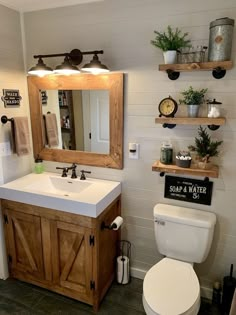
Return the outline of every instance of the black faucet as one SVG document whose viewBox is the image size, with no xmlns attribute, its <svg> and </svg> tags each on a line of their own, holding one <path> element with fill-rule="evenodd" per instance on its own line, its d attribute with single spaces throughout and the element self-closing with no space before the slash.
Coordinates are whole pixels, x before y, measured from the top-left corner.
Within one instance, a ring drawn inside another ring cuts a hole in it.
<svg viewBox="0 0 236 315">
<path fill-rule="evenodd" d="M 72 177 L 72 179 L 77 178 L 76 169 L 77 166 L 74 162 L 71 167 L 68 168 L 69 171 L 71 168 L 72 171 L 71 179 Z"/>
<path fill-rule="evenodd" d="M 56 169 L 61 169 L 62 170 L 62 174 L 61 177 L 67 177 L 67 175 L 69 168 L 67 167 L 56 167 Z"/>
<path fill-rule="evenodd" d="M 85 173 L 90 174 L 91 174 L 91 171 L 80 170 L 82 171 L 80 171 L 81 173 L 80 180 L 86 180 L 86 178 Z"/>
</svg>

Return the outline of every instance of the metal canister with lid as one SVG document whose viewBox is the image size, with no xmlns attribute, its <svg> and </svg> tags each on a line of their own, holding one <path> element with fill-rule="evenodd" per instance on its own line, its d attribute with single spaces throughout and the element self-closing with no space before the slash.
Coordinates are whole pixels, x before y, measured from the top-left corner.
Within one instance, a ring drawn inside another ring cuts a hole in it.
<svg viewBox="0 0 236 315">
<path fill-rule="evenodd" d="M 233 36 L 234 20 L 227 17 L 223 18 L 220 18 L 213 21 L 210 24 L 209 46 L 208 59 L 210 61 L 225 61 L 230 60 L 231 56 L 232 42 Z"/>
</svg>

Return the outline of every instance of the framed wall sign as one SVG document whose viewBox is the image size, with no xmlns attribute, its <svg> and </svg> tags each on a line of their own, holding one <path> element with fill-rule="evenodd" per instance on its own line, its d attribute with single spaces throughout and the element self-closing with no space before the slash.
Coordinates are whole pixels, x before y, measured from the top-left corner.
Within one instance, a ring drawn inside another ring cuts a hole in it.
<svg viewBox="0 0 236 315">
<path fill-rule="evenodd" d="M 20 106 L 20 102 L 22 99 L 22 97 L 20 95 L 19 90 L 5 89 L 3 89 L 3 96 L 1 98 L 4 103 L 4 104 L 5 107 L 9 107 Z"/>
<path fill-rule="evenodd" d="M 47 98 L 48 100 L 47 92 L 42 90 L 41 91 L 41 99 L 42 105 L 47 105 Z"/>
<path fill-rule="evenodd" d="M 212 194 L 213 182 L 193 179 L 180 177 L 170 176 L 165 175 L 165 190 L 164 197 L 166 198 L 173 199 L 200 204 L 211 205 Z"/>
</svg>

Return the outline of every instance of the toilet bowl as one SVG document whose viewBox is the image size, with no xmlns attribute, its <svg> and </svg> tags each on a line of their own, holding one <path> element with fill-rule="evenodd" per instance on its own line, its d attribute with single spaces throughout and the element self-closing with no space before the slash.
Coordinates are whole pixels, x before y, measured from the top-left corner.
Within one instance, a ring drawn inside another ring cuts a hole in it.
<svg viewBox="0 0 236 315">
<path fill-rule="evenodd" d="M 198 279 L 191 264 L 173 259 L 169 258 L 164 258 L 151 268 L 146 274 L 143 285 L 143 305 L 147 315 L 195 315 L 198 313 L 200 306 L 200 288 Z"/>
<path fill-rule="evenodd" d="M 210 212 L 170 205 L 164 204 L 157 204 L 154 208 L 154 225 L 155 237 L 158 251 L 166 257 L 156 264 L 146 273 L 143 284 L 143 305 L 147 315 L 196 315 L 200 307 L 200 288 L 198 279 L 193 268 L 193 263 L 200 263 L 205 260 L 209 252 L 213 238 L 214 228 L 216 221 L 216 215 Z"/>
</svg>

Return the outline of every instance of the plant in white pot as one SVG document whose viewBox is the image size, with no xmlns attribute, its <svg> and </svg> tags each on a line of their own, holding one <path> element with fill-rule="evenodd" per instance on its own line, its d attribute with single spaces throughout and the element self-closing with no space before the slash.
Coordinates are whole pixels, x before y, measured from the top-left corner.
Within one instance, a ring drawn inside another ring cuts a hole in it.
<svg viewBox="0 0 236 315">
<path fill-rule="evenodd" d="M 192 86 L 191 85 L 188 89 L 180 93 L 183 95 L 183 99 L 181 99 L 179 100 L 180 104 L 186 104 L 187 106 L 188 113 L 188 117 L 198 117 L 198 113 L 199 111 L 200 105 L 204 103 L 204 97 L 207 91 L 207 89 L 194 90 Z"/>
<path fill-rule="evenodd" d="M 167 26 L 167 31 L 162 33 L 157 31 L 154 31 L 154 32 L 156 36 L 154 40 L 151 40 L 151 44 L 161 49 L 163 52 L 165 64 L 172 64 L 176 63 L 177 51 L 181 49 L 182 48 L 191 47 L 190 42 L 190 40 L 186 39 L 188 33 L 181 34 L 183 33 L 177 27 L 174 31 L 171 26 Z"/>
<path fill-rule="evenodd" d="M 192 145 L 188 146 L 188 149 L 193 152 L 196 152 L 198 157 L 198 164 L 199 168 L 206 169 L 210 169 L 212 166 L 210 159 L 211 157 L 218 156 L 219 153 L 218 148 L 223 142 L 224 141 L 213 141 L 209 135 L 206 131 L 206 129 L 203 129 L 200 125 L 198 132 L 199 137 L 197 138 L 196 136 L 195 141 L 195 145 Z"/>
</svg>

